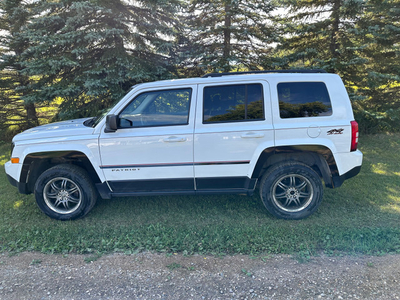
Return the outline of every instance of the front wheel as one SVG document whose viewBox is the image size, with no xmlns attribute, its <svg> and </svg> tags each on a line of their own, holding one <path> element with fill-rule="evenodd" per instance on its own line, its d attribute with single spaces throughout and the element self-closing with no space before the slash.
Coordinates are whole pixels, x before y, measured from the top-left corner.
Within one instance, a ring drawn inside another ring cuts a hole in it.
<svg viewBox="0 0 400 300">
<path fill-rule="evenodd" d="M 300 219 L 308 217 L 318 208 L 323 196 L 323 188 L 321 179 L 315 171 L 308 166 L 300 163 L 286 163 L 271 168 L 261 179 L 260 192 L 260 196 L 264 205 L 270 213 L 279 218 L 288 219 Z"/>
<path fill-rule="evenodd" d="M 40 209 L 47 215 L 52 218 L 60 220 L 69 220 L 76 219 L 85 215 L 91 210 L 95 203 L 97 198 L 97 193 L 87 173 L 82 169 L 74 165 L 58 165 L 47 170 L 40 175 L 35 185 L 35 195 L 36 201 Z"/>
</svg>

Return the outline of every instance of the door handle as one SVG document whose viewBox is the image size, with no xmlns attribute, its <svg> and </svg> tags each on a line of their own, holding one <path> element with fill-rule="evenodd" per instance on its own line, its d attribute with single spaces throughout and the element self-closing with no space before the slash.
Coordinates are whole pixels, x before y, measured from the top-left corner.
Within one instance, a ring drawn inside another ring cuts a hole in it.
<svg viewBox="0 0 400 300">
<path fill-rule="evenodd" d="M 264 133 L 256 132 L 249 132 L 242 134 L 241 137 L 244 138 L 261 138 L 265 136 Z"/>
<path fill-rule="evenodd" d="M 169 142 L 167 143 L 176 142 L 183 142 L 187 140 L 186 138 L 174 136 L 169 136 L 171 137 L 165 138 L 162 140 L 165 142 Z"/>
</svg>

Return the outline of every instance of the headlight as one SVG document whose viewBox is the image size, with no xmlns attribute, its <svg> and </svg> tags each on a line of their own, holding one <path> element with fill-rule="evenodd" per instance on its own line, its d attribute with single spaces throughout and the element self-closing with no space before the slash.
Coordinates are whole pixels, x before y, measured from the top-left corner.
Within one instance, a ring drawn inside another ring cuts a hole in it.
<svg viewBox="0 0 400 300">
<path fill-rule="evenodd" d="M 10 157 L 12 157 L 13 150 L 15 147 L 15 145 L 13 141 L 11 144 L 11 148 Z"/>
<path fill-rule="evenodd" d="M 13 151 L 15 147 L 15 145 L 13 142 L 11 145 L 11 150 L 10 157 L 11 157 L 10 159 L 12 164 L 18 164 L 20 161 L 19 157 L 13 157 Z"/>
</svg>

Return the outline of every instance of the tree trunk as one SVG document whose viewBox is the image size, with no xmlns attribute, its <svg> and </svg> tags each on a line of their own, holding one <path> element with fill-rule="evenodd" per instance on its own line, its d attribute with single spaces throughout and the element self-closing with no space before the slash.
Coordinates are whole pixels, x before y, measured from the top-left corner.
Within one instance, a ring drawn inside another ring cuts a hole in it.
<svg viewBox="0 0 400 300">
<path fill-rule="evenodd" d="M 231 22 L 231 6 L 229 0 L 225 5 L 225 11 L 224 32 L 224 38 L 223 59 L 223 67 L 225 72 L 229 72 L 230 70 L 230 65 L 229 60 L 231 52 L 231 28 L 230 30 Z"/>
<path fill-rule="evenodd" d="M 338 58 L 339 56 L 338 50 L 339 48 L 339 40 L 338 42 L 339 34 L 340 18 L 340 14 L 341 0 L 334 0 L 332 11 L 332 30 L 330 40 L 330 49 L 331 57 L 334 58 Z M 333 65 L 330 71 L 331 72 L 335 73 L 336 71 Z"/>
<path fill-rule="evenodd" d="M 39 125 L 38 117 L 37 116 L 36 109 L 34 103 L 25 103 L 24 105 L 26 112 L 26 124 L 27 128 L 29 128 L 34 127 Z"/>
</svg>

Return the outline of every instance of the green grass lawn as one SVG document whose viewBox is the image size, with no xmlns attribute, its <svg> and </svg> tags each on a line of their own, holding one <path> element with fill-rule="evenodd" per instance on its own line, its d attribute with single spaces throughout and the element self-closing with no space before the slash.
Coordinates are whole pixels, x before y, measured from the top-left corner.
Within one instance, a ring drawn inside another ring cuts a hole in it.
<svg viewBox="0 0 400 300">
<path fill-rule="evenodd" d="M 9 158 L 9 144 L 0 145 L 0 250 L 13 252 L 34 250 L 44 252 L 67 253 L 107 253 L 115 251 L 129 253 L 145 250 L 164 252 L 180 252 L 184 254 L 198 253 L 219 255 L 239 253 L 257 255 L 268 253 L 287 253 L 309 255 L 322 251 L 328 254 L 349 253 L 381 254 L 400 252 L 400 134 L 361 136 L 360 148 L 365 155 L 361 174 L 345 182 L 340 189 L 325 189 L 324 199 L 318 211 L 307 219 L 298 221 L 279 220 L 269 215 L 257 195 L 250 197 L 233 195 L 203 196 L 170 196 L 121 198 L 110 200 L 100 200 L 88 216 L 76 221 L 63 222 L 50 219 L 37 208 L 33 195 L 21 195 L 8 182 L 5 175 L 3 165 Z"/>
</svg>

